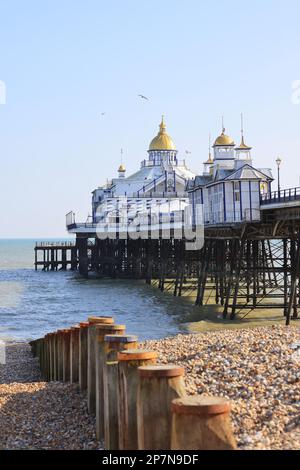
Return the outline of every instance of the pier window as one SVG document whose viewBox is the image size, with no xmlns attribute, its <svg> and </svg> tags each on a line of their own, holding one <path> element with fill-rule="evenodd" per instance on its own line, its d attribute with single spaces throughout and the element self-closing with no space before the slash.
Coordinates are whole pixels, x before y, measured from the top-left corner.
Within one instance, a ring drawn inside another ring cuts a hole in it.
<svg viewBox="0 0 300 470">
<path fill-rule="evenodd" d="M 234 182 L 234 198 L 235 202 L 240 202 L 240 187 L 239 182 Z"/>
</svg>

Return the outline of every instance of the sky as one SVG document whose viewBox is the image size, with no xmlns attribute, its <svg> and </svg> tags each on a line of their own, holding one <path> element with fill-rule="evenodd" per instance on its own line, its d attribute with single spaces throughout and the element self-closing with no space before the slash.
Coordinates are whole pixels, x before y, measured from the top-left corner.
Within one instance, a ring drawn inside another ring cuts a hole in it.
<svg viewBox="0 0 300 470">
<path fill-rule="evenodd" d="M 300 186 L 300 84 L 300 1 L 254 0 L 247 2 L 236 0 L 150 0 L 50 0 L 5 1 L 0 0 L 0 172 L 0 238 L 19 237 L 65 237 L 65 214 L 71 210 L 75 211 L 77 221 L 84 221 L 91 210 L 91 191 L 112 177 L 117 176 L 121 147 L 128 174 L 136 171 L 147 154 L 148 144 L 157 133 L 161 115 L 165 115 L 168 133 L 172 136 L 182 159 L 188 150 L 188 166 L 198 173 L 202 172 L 202 163 L 207 157 L 209 132 L 214 139 L 221 133 L 221 115 L 227 132 L 239 144 L 240 134 L 240 112 L 244 114 L 245 142 L 253 146 L 254 166 L 276 170 L 275 160 L 279 154 L 282 159 L 281 186 L 286 188 Z M 1 85 L 6 87 L 5 104 L 1 100 Z M 139 99 L 138 94 L 146 95 L 150 101 Z"/>
</svg>

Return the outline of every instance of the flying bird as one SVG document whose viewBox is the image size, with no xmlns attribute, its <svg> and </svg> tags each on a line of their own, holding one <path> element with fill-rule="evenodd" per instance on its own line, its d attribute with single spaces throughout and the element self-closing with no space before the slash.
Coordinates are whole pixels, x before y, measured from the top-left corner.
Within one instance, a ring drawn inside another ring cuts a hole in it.
<svg viewBox="0 0 300 470">
<path fill-rule="evenodd" d="M 185 150 L 186 155 L 187 154 L 191 154 L 191 151 Z"/>
<path fill-rule="evenodd" d="M 145 96 L 141 94 L 137 95 L 142 99 L 150 101 L 149 100 L 146 96 Z"/>
<path fill-rule="evenodd" d="M 103 116 L 107 113 L 105 112 L 103 112 L 102 111 L 101 116 Z"/>
</svg>

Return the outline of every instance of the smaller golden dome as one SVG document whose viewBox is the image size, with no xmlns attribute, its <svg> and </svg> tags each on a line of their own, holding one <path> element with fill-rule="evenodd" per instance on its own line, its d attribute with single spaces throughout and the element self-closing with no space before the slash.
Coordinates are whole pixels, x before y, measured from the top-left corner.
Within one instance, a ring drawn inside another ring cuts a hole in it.
<svg viewBox="0 0 300 470">
<path fill-rule="evenodd" d="M 166 132 L 166 126 L 164 120 L 164 116 L 162 116 L 162 121 L 161 121 L 159 133 L 157 135 L 151 142 L 149 148 L 150 151 L 161 150 L 176 150 L 175 144 L 174 143 L 171 138 Z"/>
<path fill-rule="evenodd" d="M 118 172 L 125 172 L 126 170 L 125 166 L 122 164 L 121 164 L 118 169 Z"/>
<path fill-rule="evenodd" d="M 228 146 L 235 146 L 235 144 L 232 138 L 231 137 L 226 135 L 225 132 L 225 128 L 223 128 L 222 134 L 216 139 L 214 144 L 213 147 L 216 147 L 221 146 L 219 147 Z"/>
<path fill-rule="evenodd" d="M 241 144 L 240 144 L 238 148 L 237 146 L 235 150 L 250 150 L 253 148 L 248 146 L 247 146 L 244 141 L 244 137 L 242 136 Z"/>
<path fill-rule="evenodd" d="M 209 153 L 209 155 L 208 160 L 203 163 L 206 164 L 213 164 L 214 163 L 213 159 L 211 155 L 211 153 Z"/>
</svg>

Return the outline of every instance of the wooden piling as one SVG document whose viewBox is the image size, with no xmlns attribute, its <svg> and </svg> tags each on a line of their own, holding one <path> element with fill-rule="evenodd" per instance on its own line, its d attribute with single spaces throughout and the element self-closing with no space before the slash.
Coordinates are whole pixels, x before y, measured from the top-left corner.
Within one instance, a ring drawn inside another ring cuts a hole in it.
<svg viewBox="0 0 300 470">
<path fill-rule="evenodd" d="M 76 325 L 71 327 L 70 342 L 70 382 L 73 383 L 78 383 L 79 381 L 79 334 L 80 326 Z"/>
<path fill-rule="evenodd" d="M 115 320 L 111 317 L 107 316 L 95 317 L 97 316 L 92 316 L 88 318 L 89 323 L 88 332 L 88 350 L 87 381 L 87 388 L 88 406 L 88 410 L 90 414 L 95 414 L 95 401 L 96 379 L 95 356 L 95 328 L 96 324 L 113 324 Z"/>
<path fill-rule="evenodd" d="M 138 435 L 138 450 L 171 450 L 171 423 L 172 419 L 171 412 L 171 403 L 173 399 L 182 397 L 186 395 L 185 387 L 183 377 L 184 373 L 184 369 L 175 365 L 160 365 L 144 366 L 139 368 L 139 383 L 137 397 L 137 413 Z"/>
<path fill-rule="evenodd" d="M 233 433 L 230 418 L 230 403 L 227 399 L 218 397 L 188 396 L 173 400 L 171 405 L 172 417 L 171 450 L 231 450 L 236 449 L 236 442 Z"/>
<path fill-rule="evenodd" d="M 111 325 L 95 324 L 95 362 L 96 380 L 95 389 L 94 404 L 96 416 L 96 427 L 97 435 L 98 439 L 104 438 L 104 399 L 103 376 L 104 365 L 106 361 L 105 360 L 104 341 L 105 335 L 115 334 L 120 335 L 124 335 L 126 329 L 125 325 Z"/>
<path fill-rule="evenodd" d="M 87 388 L 87 362 L 88 354 L 87 356 L 88 344 L 87 338 L 88 336 L 88 332 L 89 322 L 80 322 L 79 341 L 79 386 L 81 391 L 85 391 Z"/>
<path fill-rule="evenodd" d="M 64 335 L 63 330 L 58 330 L 57 333 L 57 379 L 58 381 L 62 381 L 63 379 L 63 333 Z"/>
<path fill-rule="evenodd" d="M 53 347 L 54 347 L 53 341 L 54 339 L 54 335 L 53 333 L 49 333 L 49 381 L 53 381 L 54 380 L 53 375 L 54 377 L 54 351 Z"/>
<path fill-rule="evenodd" d="M 137 395 L 139 380 L 138 368 L 142 366 L 151 365 L 155 364 L 157 359 L 157 353 L 153 351 L 139 349 L 133 350 L 122 351 L 118 355 L 119 364 L 118 371 L 118 411 L 119 433 L 119 450 L 138 450 L 137 409 Z"/>
<path fill-rule="evenodd" d="M 104 339 L 104 351 L 103 374 L 103 404 L 104 426 L 104 435 L 105 449 L 110 450 L 117 450 L 119 447 L 119 440 L 118 403 L 118 368 L 117 355 L 119 351 L 130 349 L 131 350 L 136 350 L 138 346 L 138 338 L 134 335 L 106 335 Z M 100 407 L 100 416 L 97 415 L 98 420 L 102 419 Z"/>
<path fill-rule="evenodd" d="M 52 380 L 55 381 L 57 380 L 57 332 L 53 332 L 52 344 L 53 352 L 52 350 L 53 362 L 53 376 Z"/>
<path fill-rule="evenodd" d="M 49 338 L 49 334 L 46 334 L 43 340 L 43 365 L 43 373 L 44 379 L 45 381 L 49 381 L 49 369 L 50 357 Z"/>
<path fill-rule="evenodd" d="M 71 330 L 69 329 L 64 329 L 63 332 L 63 376 L 62 380 L 65 382 L 69 382 L 70 380 L 70 356 Z"/>
</svg>

